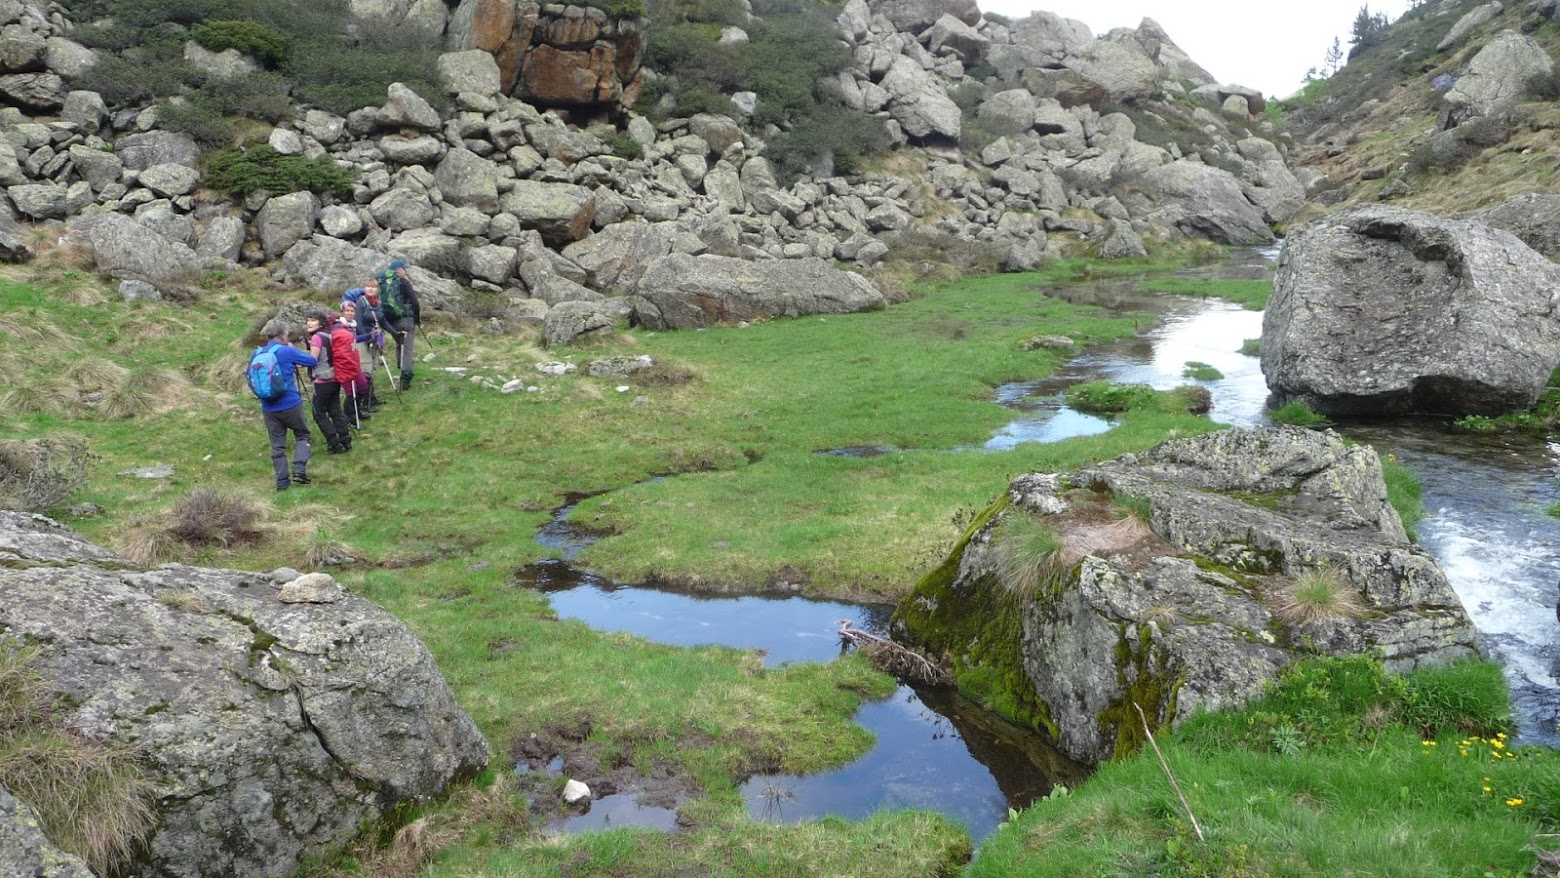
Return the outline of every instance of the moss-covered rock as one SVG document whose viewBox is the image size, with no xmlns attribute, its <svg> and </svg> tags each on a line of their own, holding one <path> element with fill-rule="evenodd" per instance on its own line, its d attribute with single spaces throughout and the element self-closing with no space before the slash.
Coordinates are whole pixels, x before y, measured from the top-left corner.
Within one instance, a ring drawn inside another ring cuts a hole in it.
<svg viewBox="0 0 1560 878">
<path fill-rule="evenodd" d="M 1171 724 L 1199 710 L 1235 706 L 1257 696 L 1282 667 L 1304 655 L 1373 652 L 1395 670 L 1476 654 L 1474 629 L 1433 559 L 1410 543 L 1389 504 L 1375 453 L 1327 433 L 1280 427 L 1232 430 L 1174 442 L 1071 473 L 1023 475 L 973 523 L 946 562 L 924 579 L 895 612 L 896 632 L 950 662 L 961 689 L 1016 720 L 1049 732 L 1072 758 L 1099 761 L 1133 752 L 1144 740 L 1144 729 Z M 1054 557 L 1019 561 L 1047 565 L 1044 588 L 1036 588 L 1004 542 L 1013 516 L 1039 516 L 1058 540 Z"/>
</svg>

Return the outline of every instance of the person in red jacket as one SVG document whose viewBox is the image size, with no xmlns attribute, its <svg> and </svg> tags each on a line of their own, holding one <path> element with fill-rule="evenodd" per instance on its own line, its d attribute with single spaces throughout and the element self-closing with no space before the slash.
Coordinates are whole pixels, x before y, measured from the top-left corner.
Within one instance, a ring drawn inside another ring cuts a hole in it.
<svg viewBox="0 0 1560 878">
<path fill-rule="evenodd" d="M 314 311 L 307 316 L 305 326 L 307 331 L 309 352 L 318 360 L 318 365 L 310 371 L 314 381 L 313 408 L 314 419 L 326 437 L 328 454 L 344 453 L 351 450 L 351 438 L 348 421 L 341 404 L 341 387 L 336 378 L 333 357 L 335 347 L 331 337 L 331 321 L 325 311 Z"/>
<path fill-rule="evenodd" d="M 328 315 L 330 320 L 330 335 L 333 362 L 337 382 L 340 386 L 344 401 L 344 407 L 351 422 L 361 428 L 361 422 L 368 419 L 369 415 L 358 407 L 360 389 L 366 392 L 366 381 L 363 375 L 360 358 L 356 349 L 356 339 L 353 330 L 343 324 L 338 314 L 333 312 Z"/>
</svg>

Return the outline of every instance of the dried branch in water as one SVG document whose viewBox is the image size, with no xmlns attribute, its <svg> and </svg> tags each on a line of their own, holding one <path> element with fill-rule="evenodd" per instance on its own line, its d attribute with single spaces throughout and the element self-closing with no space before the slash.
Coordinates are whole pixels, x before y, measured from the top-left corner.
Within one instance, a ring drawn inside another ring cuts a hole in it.
<svg viewBox="0 0 1560 878">
<path fill-rule="evenodd" d="M 841 620 L 839 634 L 842 646 L 848 647 L 853 646 L 880 668 L 899 677 L 909 678 L 932 684 L 947 685 L 952 683 L 952 677 L 946 670 L 914 650 L 888 639 L 860 629 L 853 628 L 851 620 Z"/>
</svg>

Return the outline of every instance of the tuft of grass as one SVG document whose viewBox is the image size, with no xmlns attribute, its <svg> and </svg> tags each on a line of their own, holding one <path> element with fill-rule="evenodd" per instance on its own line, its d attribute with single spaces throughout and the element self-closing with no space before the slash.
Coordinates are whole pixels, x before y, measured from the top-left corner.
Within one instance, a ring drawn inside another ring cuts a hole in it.
<svg viewBox="0 0 1560 878">
<path fill-rule="evenodd" d="M 227 547 L 257 544 L 265 535 L 266 508 L 245 495 L 209 487 L 197 487 L 175 502 L 168 515 L 166 528 L 169 535 L 179 542 L 192 547 Z"/>
<path fill-rule="evenodd" d="M 33 809 L 46 836 L 59 848 L 82 857 L 98 875 L 118 874 L 153 828 L 155 817 L 151 803 L 156 790 L 140 769 L 138 756 L 129 748 L 89 741 L 57 725 L 51 709 L 52 693 L 32 665 L 36 654 L 0 638 L 0 785 Z"/>
<path fill-rule="evenodd" d="M 1299 426 L 1310 426 L 1327 423 L 1329 419 L 1313 411 L 1308 405 L 1301 401 L 1293 401 L 1269 412 L 1269 419 L 1277 424 L 1285 424 Z"/>
<path fill-rule="evenodd" d="M 65 415 L 73 412 L 78 402 L 78 396 L 67 380 L 58 375 L 35 375 L 29 375 L 20 382 L 13 384 L 0 395 L 0 413 L 17 416 L 34 415 Z"/>
<path fill-rule="evenodd" d="M 1069 387 L 1065 393 L 1067 405 L 1080 411 L 1097 414 L 1119 413 L 1148 406 L 1153 401 L 1155 391 L 1145 384 L 1123 385 L 1105 381 L 1094 381 Z"/>
<path fill-rule="evenodd" d="M 1387 490 L 1388 501 L 1397 513 L 1410 540 L 1418 541 L 1415 528 L 1425 517 L 1427 513 L 1423 503 L 1423 488 L 1417 477 L 1406 467 L 1396 462 L 1395 455 L 1390 454 L 1381 463 L 1383 477 Z"/>
<path fill-rule="evenodd" d="M 1065 546 L 1046 522 L 1038 516 L 1026 513 L 1016 513 L 1008 516 L 999 524 L 992 542 L 1002 583 L 1010 592 L 1027 597 L 1036 595 L 1044 587 L 1065 573 Z"/>
<path fill-rule="evenodd" d="M 1152 520 L 1152 503 L 1146 498 L 1128 494 L 1116 494 L 1111 497 L 1112 512 L 1122 519 L 1132 518 L 1146 525 Z"/>
<path fill-rule="evenodd" d="M 1199 381 L 1215 381 L 1223 378 L 1224 374 L 1214 367 L 1206 363 L 1198 361 L 1187 361 L 1184 366 L 1182 376 Z"/>
<path fill-rule="evenodd" d="M 1276 615 L 1288 622 L 1302 624 L 1310 622 L 1358 618 L 1363 609 L 1359 593 L 1346 576 L 1334 568 L 1324 567 L 1303 572 L 1285 587 L 1277 599 L 1274 609 Z"/>
<path fill-rule="evenodd" d="M 1240 347 L 1238 352 L 1247 356 L 1260 356 L 1261 348 L 1261 338 L 1245 339 Z"/>
</svg>

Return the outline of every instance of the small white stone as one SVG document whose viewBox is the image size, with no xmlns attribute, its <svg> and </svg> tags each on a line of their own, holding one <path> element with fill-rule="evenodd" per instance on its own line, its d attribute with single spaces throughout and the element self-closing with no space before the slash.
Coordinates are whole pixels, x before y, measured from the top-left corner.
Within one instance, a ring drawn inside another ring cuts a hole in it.
<svg viewBox="0 0 1560 878">
<path fill-rule="evenodd" d="M 585 799 L 589 799 L 592 795 L 589 787 L 585 784 L 576 780 L 570 779 L 565 784 L 562 795 L 565 802 L 569 804 L 574 804 Z"/>
<path fill-rule="evenodd" d="M 614 389 L 619 393 L 624 393 L 628 392 L 631 388 L 627 385 L 619 385 Z"/>
<path fill-rule="evenodd" d="M 502 394 L 512 394 L 526 387 L 524 383 L 521 379 L 514 379 L 505 383 L 501 388 Z"/>
</svg>

